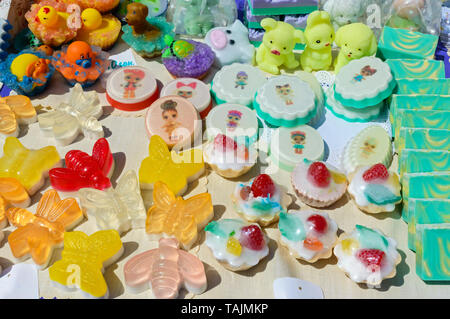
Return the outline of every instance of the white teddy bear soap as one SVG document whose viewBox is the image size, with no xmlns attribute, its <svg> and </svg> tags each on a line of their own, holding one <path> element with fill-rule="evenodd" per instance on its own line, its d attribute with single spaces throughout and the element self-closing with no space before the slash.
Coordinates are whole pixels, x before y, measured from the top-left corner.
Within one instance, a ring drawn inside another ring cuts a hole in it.
<svg viewBox="0 0 450 319">
<path fill-rule="evenodd" d="M 216 59 L 215 63 L 219 67 L 237 62 L 240 63 L 247 63 L 251 64 L 255 50 L 254 46 L 249 42 L 248 33 L 248 29 L 244 26 L 240 20 L 236 20 L 230 27 L 217 27 L 210 30 L 205 37 L 205 42 L 209 45 L 216 55 Z"/>
</svg>

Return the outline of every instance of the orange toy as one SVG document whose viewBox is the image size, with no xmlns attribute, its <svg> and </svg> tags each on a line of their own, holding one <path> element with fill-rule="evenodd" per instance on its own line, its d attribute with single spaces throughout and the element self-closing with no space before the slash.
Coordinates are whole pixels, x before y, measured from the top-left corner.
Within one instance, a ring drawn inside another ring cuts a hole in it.
<svg viewBox="0 0 450 319">
<path fill-rule="evenodd" d="M 8 240 L 13 256 L 19 259 L 24 259 L 30 256 L 37 265 L 41 268 L 45 268 L 50 260 L 54 248 L 60 246 L 63 242 L 65 231 L 76 226 L 83 218 L 83 213 L 81 209 L 74 198 L 69 198 L 61 200 L 58 194 L 55 190 L 51 189 L 44 193 L 38 204 L 35 215 L 25 209 L 17 208 L 11 208 L 6 211 L 6 215 L 11 225 L 18 227 L 9 235 Z"/>
<path fill-rule="evenodd" d="M 52 63 L 55 67 L 72 86 L 79 82 L 83 88 L 91 85 L 102 75 L 106 68 L 107 59 L 109 55 L 97 47 L 91 46 L 87 43 L 83 41 L 76 41 L 68 45 L 63 47 L 61 51 L 56 51 L 53 55 L 54 59 Z"/>
</svg>

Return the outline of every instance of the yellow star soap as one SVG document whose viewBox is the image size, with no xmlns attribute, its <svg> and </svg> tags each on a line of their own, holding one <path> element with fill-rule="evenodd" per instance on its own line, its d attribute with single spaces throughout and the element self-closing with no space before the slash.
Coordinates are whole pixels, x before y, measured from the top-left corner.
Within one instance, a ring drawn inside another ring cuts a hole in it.
<svg viewBox="0 0 450 319">
<path fill-rule="evenodd" d="M 169 237 L 176 237 L 184 249 L 188 250 L 196 240 L 198 235 L 199 230 L 204 228 L 214 215 L 211 197 L 210 193 L 204 193 L 197 195 L 185 200 L 180 196 L 176 197 L 164 182 L 156 182 L 153 193 L 153 199 L 154 205 L 147 211 L 146 230 L 147 234 L 152 238 Z"/>
<path fill-rule="evenodd" d="M 156 135 L 152 135 L 150 139 L 149 150 L 149 156 L 142 161 L 139 171 L 139 176 L 140 184 L 142 189 L 153 189 L 154 184 L 158 181 L 164 182 L 172 192 L 178 195 L 182 195 L 187 189 L 188 183 L 199 177 L 204 171 L 204 163 L 202 150 L 198 149 L 192 149 L 178 153 L 174 151 L 169 151 L 168 146 L 160 136 Z"/>
<path fill-rule="evenodd" d="M 36 150 L 31 150 L 24 147 L 16 137 L 7 137 L 3 149 L 3 157 L 0 158 L 0 177 L 9 177 L 16 178 L 25 188 L 30 196 L 34 194 L 44 183 L 45 177 L 50 169 L 61 165 L 61 160 L 59 154 L 54 146 L 49 146 Z"/>
<path fill-rule="evenodd" d="M 123 254 L 123 247 L 119 233 L 115 230 L 101 230 L 89 236 L 81 231 L 67 232 L 64 237 L 64 249 L 62 252 L 62 259 L 54 263 L 49 269 L 49 276 L 51 280 L 67 288 L 75 288 L 80 289 L 83 293 L 95 298 L 108 298 L 108 288 L 102 273 L 103 269 L 115 262 Z"/>
<path fill-rule="evenodd" d="M 41 268 L 45 268 L 50 260 L 54 248 L 60 246 L 63 242 L 65 231 L 74 227 L 83 220 L 83 212 L 74 198 L 69 198 L 61 200 L 58 194 L 55 190 L 51 189 L 44 193 L 37 206 L 36 215 L 25 209 L 19 208 L 10 208 L 6 211 L 6 215 L 11 225 L 18 227 L 8 236 L 8 242 L 12 253 L 14 257 L 20 260 L 31 257 L 36 265 Z"/>
</svg>

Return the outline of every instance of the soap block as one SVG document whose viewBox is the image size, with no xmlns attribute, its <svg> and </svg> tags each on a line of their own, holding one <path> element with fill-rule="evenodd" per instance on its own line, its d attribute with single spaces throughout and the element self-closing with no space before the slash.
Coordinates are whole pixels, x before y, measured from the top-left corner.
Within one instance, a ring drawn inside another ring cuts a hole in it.
<svg viewBox="0 0 450 319">
<path fill-rule="evenodd" d="M 401 152 L 405 149 L 414 149 L 437 150 L 446 151 L 450 150 L 450 130 L 428 129 L 405 128 L 401 128 L 399 132 L 398 139 L 396 140 L 395 147 L 397 152 L 401 157 Z"/>
<path fill-rule="evenodd" d="M 277 21 L 280 21 L 280 16 L 276 15 L 256 15 L 252 14 L 250 7 L 247 2 L 245 6 L 245 23 L 247 27 L 247 28 L 258 29 L 262 29 L 261 22 L 262 19 L 267 18 L 271 18 Z"/>
<path fill-rule="evenodd" d="M 446 223 L 444 224 L 431 224 L 417 225 L 417 241 L 418 243 L 416 253 L 416 273 L 424 281 L 450 281 L 450 223 Z"/>
<path fill-rule="evenodd" d="M 421 79 L 432 78 L 434 79 L 445 78 L 445 66 L 443 62 L 434 60 L 414 59 L 388 59 L 386 62 L 389 66 L 393 75 L 396 80 L 405 78 L 414 79 Z M 416 90 L 413 94 L 419 94 Z"/>
<path fill-rule="evenodd" d="M 391 59 L 433 59 L 437 46 L 438 40 L 438 36 L 416 32 L 403 29 L 398 29 L 385 26 L 380 37 L 378 45 L 378 51 L 377 55 L 384 60 Z"/>
<path fill-rule="evenodd" d="M 310 13 L 318 9 L 318 0 L 291 0 L 280 2 L 282 1 L 270 0 L 248 0 L 248 4 L 253 15 L 282 15 L 301 14 L 305 14 Z"/>
<path fill-rule="evenodd" d="M 435 55 L 435 59 L 438 60 L 443 61 L 443 62 L 445 66 L 445 76 L 446 78 L 450 78 L 450 49 L 449 49 L 440 42 L 439 41 L 438 46 Z"/>
<path fill-rule="evenodd" d="M 395 133 L 393 138 L 398 138 L 400 128 L 422 128 L 445 129 L 450 129 L 450 111 L 421 110 L 415 109 L 401 109 L 397 111 L 396 122 L 391 124 Z"/>
<path fill-rule="evenodd" d="M 409 198 L 417 198 L 424 199 L 429 198 L 446 199 L 450 199 L 450 172 L 434 172 L 432 173 L 412 173 L 404 174 L 402 186 L 403 203 L 402 216 L 405 222 L 409 223 Z"/>
<path fill-rule="evenodd" d="M 413 95 L 419 94 L 450 95 L 450 79 L 440 78 L 420 78 L 416 79 L 412 78 L 397 78 L 397 89 L 396 94 Z"/>
<path fill-rule="evenodd" d="M 420 241 L 417 241 L 416 231 L 417 225 L 450 223 L 450 199 L 409 199 L 409 210 L 408 214 L 410 218 L 410 222 L 408 224 L 408 246 L 412 251 L 416 251 L 416 245 L 420 245 Z"/>
<path fill-rule="evenodd" d="M 450 95 L 392 95 L 390 106 L 390 120 L 391 124 L 396 122 L 397 110 L 402 109 L 432 110 L 450 110 Z M 393 137 L 395 135 L 393 131 Z"/>
<path fill-rule="evenodd" d="M 398 171 L 401 179 L 405 173 L 425 173 L 437 171 L 450 171 L 450 151 L 428 150 L 403 149 L 399 157 L 398 164 Z"/>
</svg>

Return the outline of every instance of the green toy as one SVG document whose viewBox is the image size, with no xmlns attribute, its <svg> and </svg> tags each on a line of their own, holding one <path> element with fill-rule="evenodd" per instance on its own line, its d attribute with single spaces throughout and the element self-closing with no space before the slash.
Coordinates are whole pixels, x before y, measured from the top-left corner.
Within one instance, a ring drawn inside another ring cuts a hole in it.
<svg viewBox="0 0 450 319">
<path fill-rule="evenodd" d="M 261 25 L 265 31 L 262 44 L 258 48 L 256 52 L 256 62 L 259 68 L 269 73 L 276 75 L 280 73 L 279 67 L 284 66 L 289 69 L 293 69 L 299 66 L 300 63 L 295 58 L 293 51 L 296 43 L 305 43 L 305 38 L 303 33 L 301 30 L 297 30 L 290 24 L 283 22 L 277 21 L 271 18 L 266 18 L 261 21 Z"/>
<path fill-rule="evenodd" d="M 343 66 L 347 65 L 351 61 L 357 59 L 361 59 L 362 57 L 374 55 L 377 51 L 377 40 L 372 30 L 366 25 L 362 23 L 353 23 L 340 27 L 336 33 L 336 44 L 340 47 L 340 51 L 335 63 L 335 73 L 337 74 Z"/>
<path fill-rule="evenodd" d="M 169 47 L 167 51 L 166 49 L 163 54 L 162 57 L 167 57 L 174 56 L 181 59 L 187 57 L 194 49 L 194 45 L 187 41 L 181 40 L 175 40 L 172 36 L 168 35 L 167 34 L 164 38 L 165 43 Z"/>
<path fill-rule="evenodd" d="M 306 43 L 306 47 L 300 58 L 301 64 L 304 70 L 308 72 L 322 70 L 328 70 L 332 63 L 332 45 L 334 41 L 335 35 L 334 29 L 331 23 L 329 13 L 325 11 L 315 11 L 308 16 L 306 28 L 304 32 Z"/>
</svg>

